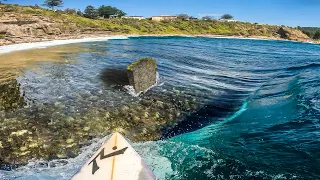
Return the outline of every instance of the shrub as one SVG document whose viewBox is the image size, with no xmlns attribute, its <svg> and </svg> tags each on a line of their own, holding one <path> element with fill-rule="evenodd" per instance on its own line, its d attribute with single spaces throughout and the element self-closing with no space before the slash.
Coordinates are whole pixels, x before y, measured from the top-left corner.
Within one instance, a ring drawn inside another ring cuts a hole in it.
<svg viewBox="0 0 320 180">
<path fill-rule="evenodd" d="M 320 31 L 317 31 L 313 37 L 313 39 L 320 39 Z"/>
<path fill-rule="evenodd" d="M 64 10 L 64 13 L 69 14 L 75 15 L 76 14 L 76 10 L 75 9 L 67 8 Z"/>
<path fill-rule="evenodd" d="M 33 8 L 29 7 L 23 7 L 22 10 L 23 13 L 26 13 L 30 14 L 35 13 L 35 10 Z"/>
<path fill-rule="evenodd" d="M 18 10 L 18 6 L 16 5 L 7 5 L 3 7 L 3 12 L 17 12 Z"/>
</svg>

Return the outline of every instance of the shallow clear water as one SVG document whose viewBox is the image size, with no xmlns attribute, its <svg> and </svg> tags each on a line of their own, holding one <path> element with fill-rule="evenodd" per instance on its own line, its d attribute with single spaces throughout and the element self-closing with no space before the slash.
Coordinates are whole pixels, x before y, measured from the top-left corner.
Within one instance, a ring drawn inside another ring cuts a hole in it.
<svg viewBox="0 0 320 180">
<path fill-rule="evenodd" d="M 77 53 L 72 63 L 44 62 L 37 64 L 37 70 L 27 68 L 17 79 L 28 98 L 34 101 L 34 106 L 59 102 L 64 105 L 62 109 L 67 115 L 85 111 L 89 108 L 98 107 L 110 108 L 138 100 L 126 92 L 115 90 L 110 83 L 103 80 L 105 74 L 110 76 L 110 69 L 122 68 L 137 59 L 145 57 L 154 57 L 158 62 L 158 69 L 161 85 L 151 90 L 155 92 L 172 91 L 172 88 L 183 89 L 189 94 L 201 99 L 204 105 L 194 113 L 187 116 L 174 128 L 166 131 L 162 140 L 155 142 L 132 143 L 159 179 L 320 179 L 320 78 L 320 45 L 279 41 L 178 37 L 138 37 L 127 39 L 80 43 L 80 45 L 91 50 Z M 108 136 L 103 139 L 94 139 L 90 146 L 83 148 L 81 154 L 76 158 L 46 162 L 35 160 L 28 165 L 13 171 L 0 171 L 0 179 L 69 179 L 81 166 Z"/>
</svg>

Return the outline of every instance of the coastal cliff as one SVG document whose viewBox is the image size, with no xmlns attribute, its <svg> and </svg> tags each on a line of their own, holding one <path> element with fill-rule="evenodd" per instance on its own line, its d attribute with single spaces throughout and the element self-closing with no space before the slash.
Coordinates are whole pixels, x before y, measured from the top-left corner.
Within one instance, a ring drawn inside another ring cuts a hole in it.
<svg viewBox="0 0 320 180">
<path fill-rule="evenodd" d="M 0 5 L 0 46 L 5 45 L 29 42 L 35 42 L 59 39 L 69 39 L 87 37 L 97 37 L 109 35 L 184 35 L 207 36 L 232 36 L 254 38 L 277 39 L 283 39 L 299 41 L 313 41 L 300 30 L 295 28 L 281 26 L 265 25 L 241 22 L 226 22 L 214 21 L 194 20 L 186 21 L 180 20 L 156 22 L 148 19 L 143 20 L 127 19 L 89 19 L 84 17 L 71 14 L 66 14 L 62 12 L 55 12 L 37 7 L 33 6 L 5 5 Z"/>
</svg>

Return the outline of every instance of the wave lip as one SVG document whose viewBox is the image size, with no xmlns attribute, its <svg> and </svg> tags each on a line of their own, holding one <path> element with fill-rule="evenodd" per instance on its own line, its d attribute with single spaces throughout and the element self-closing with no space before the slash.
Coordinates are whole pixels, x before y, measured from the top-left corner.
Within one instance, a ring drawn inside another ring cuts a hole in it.
<svg viewBox="0 0 320 180">
<path fill-rule="evenodd" d="M 86 38 L 77 39 L 61 40 L 56 40 L 40 42 L 26 43 L 17 44 L 2 46 L 0 46 L 0 54 L 9 53 L 14 51 L 18 51 L 31 49 L 40 48 L 45 48 L 51 46 L 63 45 L 68 44 L 79 43 L 88 42 L 101 41 L 105 41 L 113 39 L 128 39 L 128 37 L 126 36 L 106 36 L 108 37 L 104 37 Z"/>
</svg>

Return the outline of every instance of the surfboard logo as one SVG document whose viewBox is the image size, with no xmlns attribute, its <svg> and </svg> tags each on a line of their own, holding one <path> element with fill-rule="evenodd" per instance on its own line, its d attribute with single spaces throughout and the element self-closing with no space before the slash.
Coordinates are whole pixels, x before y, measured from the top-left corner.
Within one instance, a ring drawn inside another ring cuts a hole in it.
<svg viewBox="0 0 320 180">
<path fill-rule="evenodd" d="M 96 160 L 99 156 L 101 161 L 102 160 L 115 156 L 119 155 L 124 154 L 124 152 L 129 148 L 127 147 L 126 147 L 122 149 L 111 153 L 110 154 L 104 155 L 104 147 L 100 152 L 88 165 L 93 164 L 92 171 L 93 176 L 99 169 L 100 168 L 97 163 L 97 161 Z M 115 150 L 117 149 L 117 148 L 116 146 L 111 149 Z"/>
</svg>

